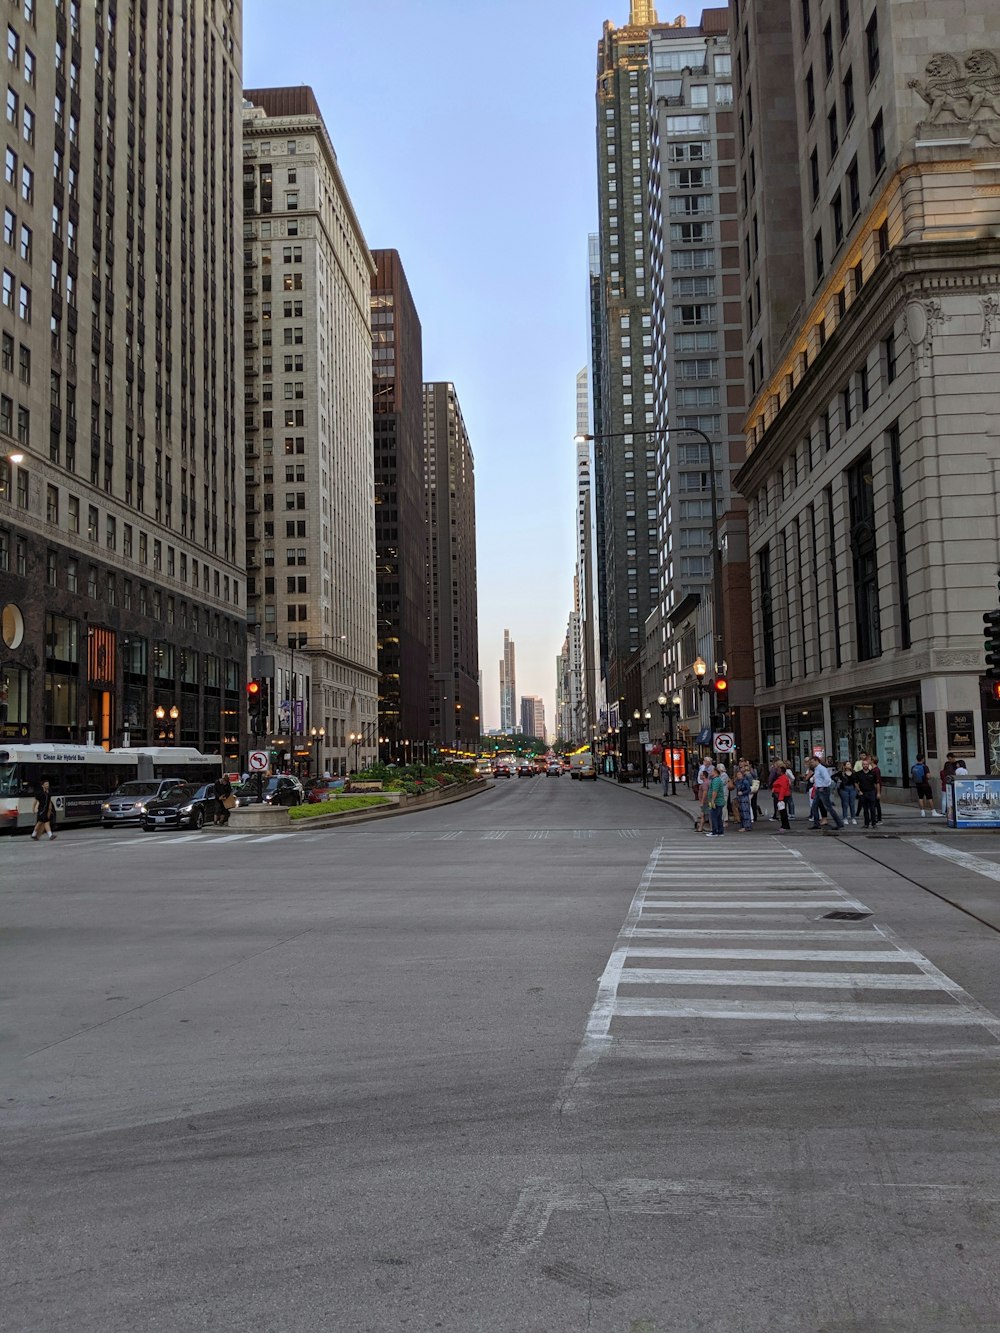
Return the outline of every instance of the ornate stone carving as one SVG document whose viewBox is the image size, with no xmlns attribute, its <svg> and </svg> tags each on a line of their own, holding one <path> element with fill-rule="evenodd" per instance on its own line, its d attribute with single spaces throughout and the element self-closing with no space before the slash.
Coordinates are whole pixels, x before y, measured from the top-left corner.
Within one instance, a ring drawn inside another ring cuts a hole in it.
<svg viewBox="0 0 1000 1333">
<path fill-rule="evenodd" d="M 996 295 L 989 295 L 979 298 L 983 317 L 983 328 L 982 335 L 983 347 L 991 348 L 993 334 L 1000 329 L 1000 298 Z"/>
<path fill-rule="evenodd" d="M 934 335 L 940 325 L 950 320 L 951 316 L 944 313 L 939 300 L 912 300 L 907 304 L 905 315 L 907 333 L 911 344 L 920 354 L 925 364 L 929 362 L 933 348 Z"/>
<path fill-rule="evenodd" d="M 979 668 L 982 660 L 981 655 L 975 651 L 945 651 L 937 651 L 933 654 L 934 666 L 937 670 L 952 668 Z"/>
<path fill-rule="evenodd" d="M 951 116 L 955 122 L 969 127 L 971 133 L 985 135 L 993 144 L 1000 144 L 1000 57 L 990 50 L 978 49 L 969 53 L 961 64 L 957 57 L 948 53 L 933 54 L 925 67 L 925 80 L 910 79 L 908 84 L 928 106 L 927 123 L 939 123 L 942 117 Z"/>
</svg>

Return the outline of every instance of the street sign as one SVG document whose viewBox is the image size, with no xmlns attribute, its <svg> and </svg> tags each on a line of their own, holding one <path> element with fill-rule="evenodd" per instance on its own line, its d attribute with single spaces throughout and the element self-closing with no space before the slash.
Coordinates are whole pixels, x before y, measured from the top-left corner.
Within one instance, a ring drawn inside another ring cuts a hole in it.
<svg viewBox="0 0 1000 1333">
<path fill-rule="evenodd" d="M 728 732 L 719 732 L 714 734 L 713 747 L 716 753 L 723 754 L 728 754 L 733 752 L 735 748 L 735 738 L 733 734 Z"/>
<path fill-rule="evenodd" d="M 257 773 L 262 773 L 267 771 L 269 764 L 268 752 L 259 750 L 250 752 L 248 759 L 248 767 L 250 772 Z"/>
<path fill-rule="evenodd" d="M 644 745 L 648 745 L 650 741 L 650 734 L 648 730 L 641 730 L 639 733 L 639 742 Z"/>
</svg>

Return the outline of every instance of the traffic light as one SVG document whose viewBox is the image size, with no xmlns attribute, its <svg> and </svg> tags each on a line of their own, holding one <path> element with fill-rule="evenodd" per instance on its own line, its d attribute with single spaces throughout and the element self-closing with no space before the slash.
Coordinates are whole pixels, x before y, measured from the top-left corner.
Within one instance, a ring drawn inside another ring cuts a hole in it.
<svg viewBox="0 0 1000 1333">
<path fill-rule="evenodd" d="M 718 705 L 725 708 L 728 698 L 728 681 L 726 677 L 722 676 L 717 676 L 713 683 L 713 687 Z"/>
<path fill-rule="evenodd" d="M 246 687 L 248 711 L 248 723 L 251 733 L 255 736 L 260 733 L 260 726 L 261 714 L 260 710 L 261 696 L 261 682 L 255 679 L 248 681 Z"/>
<path fill-rule="evenodd" d="M 984 614 L 984 647 L 987 679 L 991 681 L 1000 680 L 1000 608 Z"/>
<path fill-rule="evenodd" d="M 270 728 L 270 681 L 266 678 L 260 678 L 256 681 L 259 687 L 258 702 L 258 708 L 260 735 L 268 732 Z"/>
<path fill-rule="evenodd" d="M 1000 680 L 993 680 L 990 684 L 990 692 L 991 698 L 995 701 L 1000 701 Z"/>
</svg>

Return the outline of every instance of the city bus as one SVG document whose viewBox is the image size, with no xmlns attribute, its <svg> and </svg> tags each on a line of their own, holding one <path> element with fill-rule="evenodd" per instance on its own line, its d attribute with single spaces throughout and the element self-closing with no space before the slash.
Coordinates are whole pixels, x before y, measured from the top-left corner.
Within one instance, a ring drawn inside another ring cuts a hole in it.
<svg viewBox="0 0 1000 1333">
<path fill-rule="evenodd" d="M 0 832 L 14 832 L 33 827 L 33 803 L 43 778 L 49 780 L 59 826 L 100 822 L 102 803 L 122 782 L 170 777 L 197 785 L 216 780 L 222 773 L 222 760 L 220 755 L 203 755 L 196 749 L 185 747 L 125 748 L 107 751 L 97 746 L 54 743 L 0 746 Z"/>
</svg>

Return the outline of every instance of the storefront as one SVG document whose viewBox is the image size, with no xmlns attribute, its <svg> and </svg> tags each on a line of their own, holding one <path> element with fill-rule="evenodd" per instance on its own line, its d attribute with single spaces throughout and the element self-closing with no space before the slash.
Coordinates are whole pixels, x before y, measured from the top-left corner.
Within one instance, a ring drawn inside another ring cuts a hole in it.
<svg viewBox="0 0 1000 1333">
<path fill-rule="evenodd" d="M 785 716 L 786 729 L 784 758 L 790 763 L 795 774 L 801 775 L 808 760 L 817 752 L 826 751 L 829 743 L 825 730 L 822 703 L 816 703 L 787 709 Z"/>
<path fill-rule="evenodd" d="M 913 692 L 862 702 L 831 702 L 833 745 L 830 757 L 838 763 L 848 759 L 856 761 L 864 752 L 877 757 L 884 787 L 907 788 L 911 785 L 910 770 L 918 755 L 923 753 L 923 744 L 919 692 L 915 686 Z"/>
</svg>

